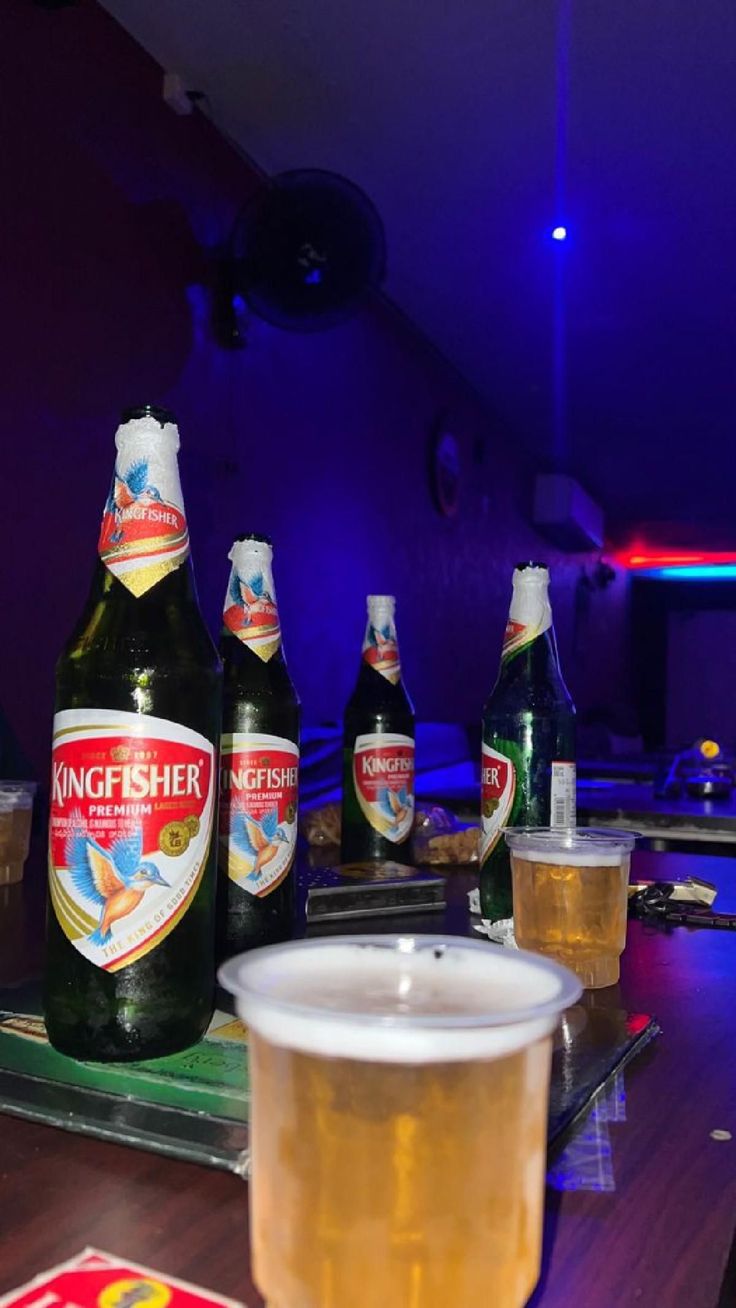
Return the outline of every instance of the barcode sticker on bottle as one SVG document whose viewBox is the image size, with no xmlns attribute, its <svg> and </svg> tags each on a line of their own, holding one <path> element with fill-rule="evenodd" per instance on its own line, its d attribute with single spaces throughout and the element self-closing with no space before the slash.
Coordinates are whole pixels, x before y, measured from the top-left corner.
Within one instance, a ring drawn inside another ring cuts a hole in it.
<svg viewBox="0 0 736 1308">
<path fill-rule="evenodd" d="M 551 764 L 551 787 L 550 826 L 555 827 L 566 827 L 575 825 L 576 817 L 576 766 L 574 762 L 556 761 Z"/>
</svg>

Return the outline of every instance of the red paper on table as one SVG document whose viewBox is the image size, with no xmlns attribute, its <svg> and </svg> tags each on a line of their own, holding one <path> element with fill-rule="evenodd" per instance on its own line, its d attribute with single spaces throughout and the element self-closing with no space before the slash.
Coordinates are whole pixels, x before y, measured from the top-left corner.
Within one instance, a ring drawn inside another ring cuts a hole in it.
<svg viewBox="0 0 736 1308">
<path fill-rule="evenodd" d="M 0 1298 L 0 1308 L 170 1308 L 207 1308 L 212 1304 L 224 1308 L 244 1308 L 243 1304 L 106 1253 L 88 1248 L 73 1258 L 39 1275 L 25 1285 Z"/>
</svg>

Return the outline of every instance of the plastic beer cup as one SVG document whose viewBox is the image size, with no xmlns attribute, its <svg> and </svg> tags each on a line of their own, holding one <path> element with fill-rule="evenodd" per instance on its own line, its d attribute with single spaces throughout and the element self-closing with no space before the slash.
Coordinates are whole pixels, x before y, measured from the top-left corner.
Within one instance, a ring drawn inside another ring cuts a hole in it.
<svg viewBox="0 0 736 1308">
<path fill-rule="evenodd" d="M 486 1302 L 497 1308 L 522 1308 L 539 1277 L 552 1034 L 563 1010 L 578 999 L 581 986 L 569 972 L 550 961 L 461 938 L 437 936 L 356 936 L 309 939 L 251 952 L 227 962 L 219 974 L 249 1029 L 252 1100 L 251 1236 L 254 1279 L 270 1308 L 463 1308 Z"/>
<path fill-rule="evenodd" d="M 585 988 L 600 988 L 617 983 L 620 975 L 620 956 L 625 948 L 630 857 L 636 836 L 633 832 L 584 828 L 508 828 L 505 836 L 511 852 L 514 932 L 519 947 L 555 959 L 574 971 Z"/>
</svg>

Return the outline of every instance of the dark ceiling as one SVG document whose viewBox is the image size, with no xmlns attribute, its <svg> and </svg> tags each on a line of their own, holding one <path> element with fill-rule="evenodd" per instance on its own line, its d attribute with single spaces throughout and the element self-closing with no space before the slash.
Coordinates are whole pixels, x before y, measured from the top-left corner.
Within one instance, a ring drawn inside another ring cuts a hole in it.
<svg viewBox="0 0 736 1308">
<path fill-rule="evenodd" d="M 317 165 L 344 172 L 371 193 L 387 224 L 390 264 L 387 291 L 474 383 L 506 426 L 523 437 L 545 467 L 570 467 L 616 520 L 695 520 L 728 527 L 733 518 L 736 411 L 736 169 L 736 6 L 732 0 L 584 0 L 462 0 L 376 0 L 370 5 L 347 5 L 340 0 L 104 0 L 105 5 L 162 64 L 207 93 L 216 122 L 268 171 Z M 568 226 L 568 241 L 555 243 L 548 234 L 557 221 Z"/>
</svg>

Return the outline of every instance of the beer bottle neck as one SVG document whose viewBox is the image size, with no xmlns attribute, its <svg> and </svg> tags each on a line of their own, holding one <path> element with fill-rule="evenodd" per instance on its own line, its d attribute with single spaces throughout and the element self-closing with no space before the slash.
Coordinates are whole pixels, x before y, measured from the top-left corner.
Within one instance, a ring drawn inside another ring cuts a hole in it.
<svg viewBox="0 0 736 1308">
<path fill-rule="evenodd" d="M 270 543 L 262 538 L 246 538 L 236 540 L 228 556 L 232 565 L 223 607 L 223 624 L 222 645 L 223 653 L 233 665 L 244 669 L 251 668 L 254 681 L 269 682 L 269 676 L 263 669 L 285 666 L 278 609 L 272 569 L 272 551 Z"/>
<path fill-rule="evenodd" d="M 271 690 L 291 682 L 282 645 L 278 647 L 268 659 L 264 659 L 246 642 L 241 639 L 224 624 L 219 643 L 219 650 L 227 670 L 233 674 L 244 685 L 255 690 Z"/>
<path fill-rule="evenodd" d="M 362 660 L 358 683 L 367 686 L 373 685 L 376 677 L 395 687 L 401 684 L 402 679 L 398 639 L 394 615 L 395 602 L 392 596 L 368 596 L 368 616 L 362 648 Z"/>
<path fill-rule="evenodd" d="M 98 559 L 93 576 L 90 599 L 103 602 L 107 605 L 114 603 L 116 608 L 130 616 L 136 615 L 139 623 L 149 616 L 153 618 L 167 606 L 177 605 L 183 610 L 191 609 L 200 616 L 198 596 L 191 558 L 187 557 L 177 568 L 167 573 L 152 587 L 139 596 L 134 594 Z"/>
<path fill-rule="evenodd" d="M 496 689 L 513 693 L 515 688 L 524 689 L 524 701 L 535 698 L 541 703 L 542 699 L 556 703 L 571 702 L 562 677 L 548 593 L 549 576 L 546 568 L 538 564 L 514 570 L 513 595 L 503 642 L 501 661 Z"/>
<path fill-rule="evenodd" d="M 113 669 L 148 668 L 176 662 L 210 668 L 219 664 L 215 649 L 201 615 L 189 552 L 189 541 L 177 465 L 178 434 L 175 424 L 146 415 L 125 421 L 116 434 L 117 456 L 109 495 L 104 507 L 97 560 L 86 605 L 65 648 L 60 666 Z"/>
<path fill-rule="evenodd" d="M 121 666 L 121 659 L 130 658 L 142 666 L 150 666 L 162 660 L 169 662 L 178 658 L 198 665 L 209 666 L 217 662 L 216 652 L 200 612 L 191 562 L 187 560 L 138 597 L 134 595 L 98 558 L 87 602 L 67 644 L 62 659 L 92 659 L 101 665 Z"/>
<path fill-rule="evenodd" d="M 365 641 L 355 686 L 346 708 L 347 718 L 353 712 L 395 713 L 407 719 L 413 718 L 414 708 L 402 677 L 397 648 L 395 662 L 381 658 L 370 652 L 372 647 L 368 646 L 368 658 Z M 380 670 L 383 661 L 386 667 L 386 672 Z"/>
<path fill-rule="evenodd" d="M 554 627 L 550 627 L 517 652 L 502 655 L 499 673 L 499 682 L 509 686 L 525 682 L 533 681 L 540 684 L 558 682 L 564 685 L 560 666 Z"/>
<path fill-rule="evenodd" d="M 411 735 L 415 709 L 401 677 L 397 682 L 393 683 L 362 660 L 355 685 L 345 707 L 344 720 L 346 729 L 351 727 L 357 730 L 374 730 L 372 724 L 377 716 L 391 723 L 391 729 L 405 731 Z"/>
<path fill-rule="evenodd" d="M 134 596 L 139 597 L 156 587 L 167 574 L 181 571 L 189 555 L 189 538 L 177 462 L 179 440 L 176 425 L 170 421 L 161 422 L 149 414 L 123 422 L 116 434 L 117 455 L 110 489 L 104 508 L 98 546 L 99 556 L 105 566 Z"/>
</svg>

